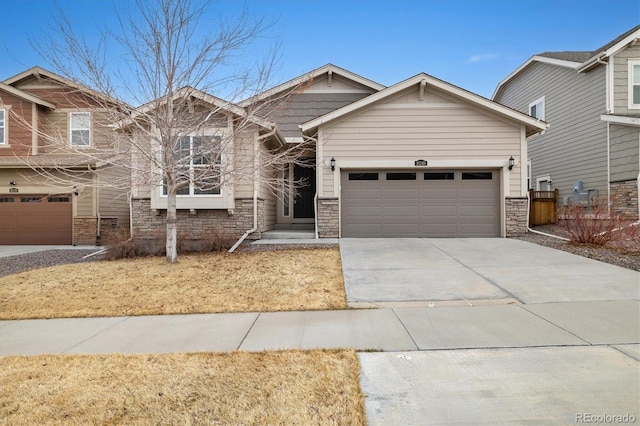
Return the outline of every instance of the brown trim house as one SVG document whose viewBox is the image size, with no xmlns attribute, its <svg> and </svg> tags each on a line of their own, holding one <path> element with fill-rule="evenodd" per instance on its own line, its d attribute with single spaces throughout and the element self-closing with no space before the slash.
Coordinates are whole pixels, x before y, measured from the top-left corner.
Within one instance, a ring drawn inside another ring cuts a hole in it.
<svg viewBox="0 0 640 426">
<path fill-rule="evenodd" d="M 130 180 L 128 171 L 109 167 L 99 158 L 112 154 L 116 132 L 102 118 L 100 106 L 105 102 L 95 93 L 42 68 L 34 67 L 0 83 L 0 244 L 63 244 L 96 245 L 107 230 L 118 228 L 129 229 L 129 205 L 127 193 Z"/>
</svg>

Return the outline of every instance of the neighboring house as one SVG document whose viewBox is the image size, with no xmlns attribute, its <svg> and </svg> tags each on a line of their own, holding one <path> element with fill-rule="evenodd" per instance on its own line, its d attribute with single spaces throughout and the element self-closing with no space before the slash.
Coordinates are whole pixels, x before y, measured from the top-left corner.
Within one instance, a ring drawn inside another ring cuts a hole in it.
<svg viewBox="0 0 640 426">
<path fill-rule="evenodd" d="M 102 120 L 99 105 L 104 105 L 104 99 L 96 100 L 99 95 L 42 68 L 35 67 L 0 82 L 0 244 L 98 244 L 105 231 L 120 227 L 129 229 L 129 203 L 126 185 L 130 180 L 128 171 L 105 166 L 98 158 L 112 152 L 115 131 Z M 119 182 L 118 187 L 108 187 L 107 182 Z"/>
<path fill-rule="evenodd" d="M 179 195 L 179 227 L 186 238 L 204 238 L 213 231 L 237 238 L 252 230 L 250 238 L 258 238 L 278 225 L 312 224 L 320 237 L 505 237 L 526 232 L 527 201 L 526 178 L 527 138 L 546 129 L 546 123 L 422 73 L 388 88 L 333 65 L 327 65 L 276 87 L 238 105 L 229 104 L 204 93 L 197 93 L 193 102 L 204 108 L 208 105 L 227 117 L 226 131 L 232 136 L 234 152 L 243 151 L 248 154 L 227 157 L 227 166 L 240 167 L 259 148 L 265 156 L 306 141 L 304 155 L 312 167 L 284 167 L 261 170 L 265 175 L 277 177 L 285 189 L 287 181 L 303 180 L 306 186 L 298 191 L 278 195 L 255 179 L 239 179 L 226 182 L 219 194 L 204 196 L 192 192 Z M 161 234 L 166 218 L 160 185 L 154 188 L 136 184 L 134 178 L 133 223 L 134 236 L 152 238 Z M 254 128 L 235 135 L 233 121 L 261 110 L 260 105 L 275 99 L 285 100 L 262 119 L 255 118 Z M 224 130 L 212 128 L 211 135 Z"/>
<path fill-rule="evenodd" d="M 586 201 L 594 196 L 604 197 L 610 202 L 613 212 L 624 214 L 637 219 L 639 214 L 638 188 L 640 183 L 640 25 L 593 51 L 544 52 L 532 57 L 499 83 L 493 96 L 493 100 L 547 122 L 550 126 L 547 131 L 528 142 L 528 188 L 539 190 L 559 189 L 561 204 Z"/>
</svg>

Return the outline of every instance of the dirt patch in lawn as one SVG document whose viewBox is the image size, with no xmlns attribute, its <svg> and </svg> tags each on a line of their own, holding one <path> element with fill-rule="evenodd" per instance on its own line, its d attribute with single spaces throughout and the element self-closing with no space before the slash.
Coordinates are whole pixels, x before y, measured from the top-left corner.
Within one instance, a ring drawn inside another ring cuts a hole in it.
<svg viewBox="0 0 640 426">
<path fill-rule="evenodd" d="M 355 351 L 282 351 L 282 352 L 210 354 L 212 353 L 126 356 L 118 355 L 89 356 L 55 355 L 0 358 L 4 385 L 0 388 L 0 416 L 7 425 L 92 424 L 235 424 L 364 425 L 366 421 L 362 394 L 359 383 L 359 364 Z"/>
<path fill-rule="evenodd" d="M 178 264 L 168 264 L 163 257 L 145 258 L 64 265 L 27 271 L 0 278 L 0 319 L 54 318 L 233 312 L 251 312 L 347 309 L 339 248 L 320 249 L 285 250 L 230 254 L 217 253 L 180 256 Z"/>
</svg>

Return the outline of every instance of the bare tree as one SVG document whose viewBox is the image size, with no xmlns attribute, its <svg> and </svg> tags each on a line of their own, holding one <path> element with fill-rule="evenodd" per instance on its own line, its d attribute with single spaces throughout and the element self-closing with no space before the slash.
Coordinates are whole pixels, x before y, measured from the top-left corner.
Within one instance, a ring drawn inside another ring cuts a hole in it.
<svg viewBox="0 0 640 426">
<path fill-rule="evenodd" d="M 232 101 L 253 96 L 263 91 L 270 82 L 277 56 L 276 49 L 267 52 L 264 58 L 244 70 L 231 66 L 244 49 L 268 30 L 270 26 L 261 19 L 254 19 L 245 11 L 238 18 L 213 20 L 207 18 L 206 3 L 187 0 L 134 0 L 131 8 L 122 7 L 116 31 L 104 31 L 97 42 L 91 42 L 75 32 L 71 21 L 61 9 L 54 26 L 57 35 L 33 43 L 59 73 L 72 81 L 79 92 L 69 94 L 69 100 L 88 89 L 95 95 L 91 102 L 100 112 L 100 119 L 117 129 L 118 137 L 102 145 L 75 150 L 65 135 L 43 134 L 48 144 L 81 157 L 99 160 L 102 165 L 125 169 L 137 185 L 145 184 L 152 191 L 160 186 L 167 197 L 166 254 L 168 262 L 177 261 L 177 195 L 187 191 L 210 195 L 240 179 L 250 179 L 276 192 L 283 189 L 276 173 L 265 173 L 264 170 L 278 170 L 292 162 L 301 162 L 300 155 L 305 149 L 304 144 L 294 146 L 285 144 L 238 146 L 237 139 L 244 134 L 262 130 L 262 140 L 279 134 L 266 117 L 283 99 L 276 96 L 240 107 Z M 60 179 L 64 176 L 77 181 L 77 176 L 65 165 L 38 164 L 33 156 L 29 165 L 43 174 Z M 243 157 L 244 161 L 225 162 L 221 159 L 232 152 Z M 211 95 L 224 92 L 227 102 Z M 224 132 L 211 132 L 212 128 L 226 128 Z M 122 185 L 127 183 L 103 182 L 112 185 Z M 130 104 L 143 105 L 133 109 Z"/>
</svg>

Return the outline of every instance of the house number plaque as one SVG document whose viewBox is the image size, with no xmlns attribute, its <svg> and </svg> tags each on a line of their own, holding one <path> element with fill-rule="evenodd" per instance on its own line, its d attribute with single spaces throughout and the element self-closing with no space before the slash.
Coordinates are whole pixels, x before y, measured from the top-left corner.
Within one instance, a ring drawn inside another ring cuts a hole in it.
<svg viewBox="0 0 640 426">
<path fill-rule="evenodd" d="M 427 166 L 427 160 L 426 160 L 418 159 L 420 160 L 415 160 L 414 164 L 416 165 L 414 166 Z"/>
</svg>

